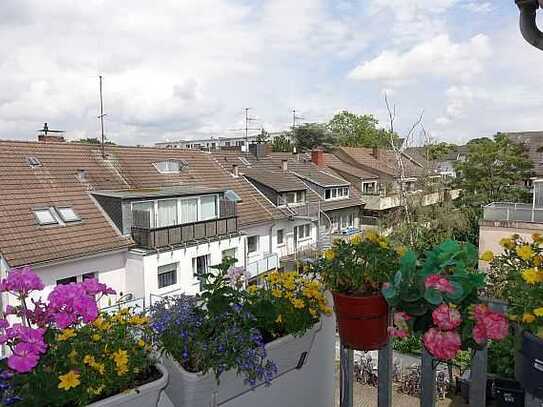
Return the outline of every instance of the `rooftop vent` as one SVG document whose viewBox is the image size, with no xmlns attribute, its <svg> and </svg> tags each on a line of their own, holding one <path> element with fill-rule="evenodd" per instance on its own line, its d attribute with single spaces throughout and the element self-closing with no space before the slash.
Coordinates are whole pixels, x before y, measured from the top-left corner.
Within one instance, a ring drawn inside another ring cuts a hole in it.
<svg viewBox="0 0 543 407">
<path fill-rule="evenodd" d="M 30 157 L 26 157 L 26 161 L 29 166 L 33 168 L 41 166 L 41 163 L 38 158 L 37 158 L 33 156 L 28 156 Z"/>
</svg>

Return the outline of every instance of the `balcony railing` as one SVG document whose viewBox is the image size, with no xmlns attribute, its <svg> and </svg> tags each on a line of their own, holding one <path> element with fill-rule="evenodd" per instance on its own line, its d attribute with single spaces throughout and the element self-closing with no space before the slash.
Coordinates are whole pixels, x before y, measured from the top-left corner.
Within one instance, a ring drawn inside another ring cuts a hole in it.
<svg viewBox="0 0 543 407">
<path fill-rule="evenodd" d="M 486 221 L 510 221 L 536 223 L 543 223 L 543 208 L 534 207 L 530 204 L 503 202 L 495 202 L 483 207 L 483 219 Z"/>
<path fill-rule="evenodd" d="M 279 258 L 277 254 L 273 253 L 271 254 L 266 254 L 263 258 L 251 263 L 247 264 L 246 270 L 249 276 L 249 278 L 253 278 L 271 270 L 279 268 Z"/>
<path fill-rule="evenodd" d="M 203 239 L 210 239 L 238 232 L 237 211 L 235 202 L 224 200 L 219 200 L 219 217 L 212 219 L 189 223 L 162 227 L 148 227 L 151 223 L 149 217 L 149 212 L 143 211 L 133 211 L 133 216 L 134 224 L 131 229 L 133 239 L 139 248 L 154 249 L 173 246 L 187 243 Z"/>
</svg>

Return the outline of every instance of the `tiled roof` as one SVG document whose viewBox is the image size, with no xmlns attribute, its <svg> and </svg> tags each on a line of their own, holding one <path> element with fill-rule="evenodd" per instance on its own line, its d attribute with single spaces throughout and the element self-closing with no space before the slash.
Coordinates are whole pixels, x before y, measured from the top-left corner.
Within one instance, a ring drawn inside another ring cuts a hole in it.
<svg viewBox="0 0 543 407">
<path fill-rule="evenodd" d="M 306 186 L 300 179 L 289 172 L 271 171 L 258 168 L 254 168 L 245 170 L 245 176 L 278 192 L 285 192 L 305 190 Z"/>
<path fill-rule="evenodd" d="M 537 176 L 543 176 L 543 131 L 531 131 L 529 132 L 523 132 L 505 133 L 512 142 L 523 145 L 529 158 L 534 163 L 534 171 Z"/>
<path fill-rule="evenodd" d="M 259 194 L 252 185 L 242 177 L 235 178 L 208 153 L 188 150 L 107 146 L 108 160 L 102 160 L 98 146 L 89 144 L 20 142 L 0 141 L 0 253 L 11 266 L 59 261 L 97 253 L 130 247 L 134 244 L 131 239 L 120 234 L 90 195 L 88 191 L 138 189 L 181 186 L 190 187 L 204 186 L 213 189 L 233 189 L 241 198 L 238 207 L 239 227 L 265 222 L 284 215 Z M 31 209 L 62 205 L 71 206 L 81 218 L 81 222 L 62 226 L 38 226 Z M 167 159 L 185 160 L 189 165 L 178 174 L 160 174 L 152 163 Z M 25 159 L 30 156 L 36 157 L 42 165 L 31 169 Z M 79 181 L 77 174 L 84 170 L 84 181 Z"/>
<path fill-rule="evenodd" d="M 347 186 L 351 184 L 349 182 L 330 173 L 319 169 L 307 168 L 300 168 L 292 171 L 301 178 L 312 182 L 322 187 Z"/>
</svg>

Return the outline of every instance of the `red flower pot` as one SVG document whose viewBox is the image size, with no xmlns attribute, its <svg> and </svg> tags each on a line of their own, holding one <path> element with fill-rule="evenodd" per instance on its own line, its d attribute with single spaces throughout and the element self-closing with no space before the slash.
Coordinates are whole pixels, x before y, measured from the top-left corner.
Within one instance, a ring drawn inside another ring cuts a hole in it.
<svg viewBox="0 0 543 407">
<path fill-rule="evenodd" d="M 366 351 L 380 349 L 387 343 L 388 337 L 388 324 L 389 316 L 388 305 L 383 296 L 379 294 L 364 297 L 350 296 L 333 292 L 334 300 L 334 306 L 340 338 L 344 346 L 354 349 Z"/>
</svg>

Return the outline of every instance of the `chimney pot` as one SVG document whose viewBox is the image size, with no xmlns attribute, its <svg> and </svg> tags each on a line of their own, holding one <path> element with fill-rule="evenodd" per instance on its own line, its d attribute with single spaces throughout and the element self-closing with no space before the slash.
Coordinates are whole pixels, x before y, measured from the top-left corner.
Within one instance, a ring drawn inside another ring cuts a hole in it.
<svg viewBox="0 0 543 407">
<path fill-rule="evenodd" d="M 232 167 L 232 175 L 237 178 L 238 176 L 239 178 L 239 166 L 237 164 L 233 164 Z"/>
<path fill-rule="evenodd" d="M 282 171 L 286 172 L 288 169 L 288 160 L 284 159 L 282 161 Z"/>
</svg>

